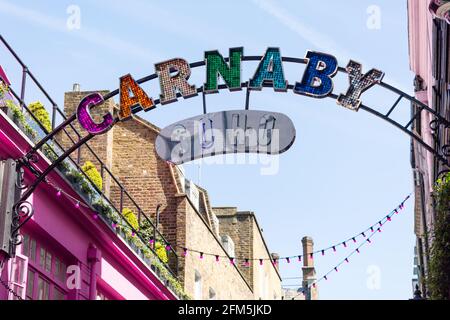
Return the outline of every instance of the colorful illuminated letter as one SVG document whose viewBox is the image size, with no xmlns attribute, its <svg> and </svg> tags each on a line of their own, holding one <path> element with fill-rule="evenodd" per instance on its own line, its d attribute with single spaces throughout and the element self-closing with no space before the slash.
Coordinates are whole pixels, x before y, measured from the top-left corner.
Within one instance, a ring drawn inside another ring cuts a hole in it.
<svg viewBox="0 0 450 320">
<path fill-rule="evenodd" d="M 95 123 L 90 113 L 90 108 L 102 104 L 104 100 L 102 95 L 98 93 L 93 93 L 83 98 L 79 104 L 77 108 L 77 118 L 81 126 L 85 129 L 90 133 L 95 135 L 103 133 L 109 130 L 114 122 L 111 113 L 108 112 L 107 114 L 103 116 L 103 122 L 99 123 Z"/>
<path fill-rule="evenodd" d="M 206 82 L 204 86 L 205 93 L 209 93 L 218 92 L 218 79 L 220 75 L 230 90 L 241 90 L 241 58 L 243 54 L 243 47 L 238 48 L 231 48 L 229 51 L 229 66 L 225 61 L 222 55 L 217 50 L 205 52 L 206 72 Z"/>
<path fill-rule="evenodd" d="M 308 61 L 302 81 L 295 84 L 294 93 L 320 98 L 326 97 L 333 89 L 332 77 L 336 74 L 338 66 L 337 63 L 337 59 L 333 56 L 327 54 L 316 52 L 308 51 L 306 57 Z"/>
<path fill-rule="evenodd" d="M 286 91 L 288 83 L 285 79 L 282 64 L 281 56 L 279 48 L 269 47 L 261 61 L 255 74 L 250 81 L 249 88 L 259 90 L 261 90 L 264 81 L 270 81 L 272 84 L 275 91 Z"/>
<path fill-rule="evenodd" d="M 362 73 L 362 66 L 357 62 L 350 60 L 346 68 L 349 78 L 350 85 L 346 93 L 347 94 L 340 94 L 337 100 L 338 104 L 355 111 L 358 111 L 361 103 L 360 97 L 362 93 L 374 85 L 381 82 L 385 74 L 381 71 L 376 69 L 372 69 L 364 75 Z"/>
<path fill-rule="evenodd" d="M 185 59 L 177 58 L 156 64 L 154 65 L 159 78 L 161 90 L 161 104 L 165 104 L 177 101 L 177 90 L 185 98 L 197 95 L 197 93 L 195 85 L 190 85 L 187 81 L 189 78 L 191 73 L 188 62 Z M 176 75 L 171 76 L 171 72 L 177 72 Z"/>
<path fill-rule="evenodd" d="M 127 118 L 131 116 L 131 109 L 139 104 L 145 111 L 154 106 L 153 100 L 150 98 L 148 96 L 145 92 L 135 81 L 130 74 L 120 77 L 120 108 L 119 117 L 121 120 Z M 132 96 L 129 96 L 131 92 Z"/>
</svg>

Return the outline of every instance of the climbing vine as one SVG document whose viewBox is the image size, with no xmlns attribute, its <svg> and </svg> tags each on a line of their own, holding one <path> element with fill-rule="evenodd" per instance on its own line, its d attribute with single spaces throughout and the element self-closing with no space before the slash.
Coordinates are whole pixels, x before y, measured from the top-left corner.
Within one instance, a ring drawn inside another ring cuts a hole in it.
<svg viewBox="0 0 450 320">
<path fill-rule="evenodd" d="M 429 267 L 428 283 L 431 299 L 444 300 L 450 299 L 450 172 L 441 179 L 436 182 L 435 191 L 435 221 L 432 233 L 432 242 Z"/>
</svg>

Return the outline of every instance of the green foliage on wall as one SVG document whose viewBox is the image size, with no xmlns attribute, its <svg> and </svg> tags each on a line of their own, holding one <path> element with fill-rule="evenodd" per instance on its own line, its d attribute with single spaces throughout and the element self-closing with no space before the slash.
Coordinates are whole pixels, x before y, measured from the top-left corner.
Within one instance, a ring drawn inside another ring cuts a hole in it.
<svg viewBox="0 0 450 320">
<path fill-rule="evenodd" d="M 86 161 L 84 165 L 82 166 L 82 170 L 83 170 L 90 180 L 97 188 L 100 192 L 102 189 L 102 179 L 101 175 L 91 161 Z"/>
<path fill-rule="evenodd" d="M 42 125 L 48 133 L 52 131 L 52 127 L 49 114 L 42 103 L 38 101 L 28 104 L 28 108 Z"/>
<path fill-rule="evenodd" d="M 428 277 L 427 281 L 432 299 L 441 300 L 446 300 L 450 299 L 450 173 L 448 173 L 442 178 L 437 181 L 434 194 L 435 198 L 435 214 L 436 214 L 434 226 L 432 233 L 432 241 Z"/>
<path fill-rule="evenodd" d="M 127 221 L 128 221 L 135 231 L 138 231 L 139 229 L 139 225 L 138 220 L 136 216 L 133 211 L 127 208 L 125 208 L 122 210 L 122 214 Z"/>
<path fill-rule="evenodd" d="M 22 126 L 22 127 L 26 134 L 32 138 L 35 138 L 37 135 L 34 129 L 28 124 L 22 111 L 19 106 L 16 105 L 13 101 L 8 99 L 4 101 L 5 105 L 10 109 L 13 115 L 14 121 Z"/>
<path fill-rule="evenodd" d="M 0 81 L 0 99 L 3 98 L 6 93 L 7 91 L 8 93 L 8 88 L 6 84 L 5 85 L 3 81 Z"/>
<path fill-rule="evenodd" d="M 168 263 L 168 260 L 167 251 L 165 247 L 161 242 L 157 241 L 155 244 L 155 251 L 158 256 L 163 263 Z"/>
</svg>

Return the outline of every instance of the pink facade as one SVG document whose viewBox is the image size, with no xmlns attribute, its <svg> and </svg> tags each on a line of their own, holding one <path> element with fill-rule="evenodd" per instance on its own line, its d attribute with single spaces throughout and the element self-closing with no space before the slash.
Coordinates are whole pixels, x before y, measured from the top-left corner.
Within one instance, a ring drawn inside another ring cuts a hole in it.
<svg viewBox="0 0 450 320">
<path fill-rule="evenodd" d="M 16 259 L 10 259 L 4 268 L 1 279 L 24 298 L 35 299 L 75 299 L 79 300 L 94 299 L 179 299 L 176 295 L 164 285 L 160 279 L 142 259 L 99 217 L 94 217 L 94 212 L 87 206 L 83 206 L 83 201 L 68 182 L 55 170 L 49 174 L 48 180 L 62 190 L 60 197 L 56 195 L 55 188 L 43 183 L 38 187 L 29 201 L 34 205 L 34 216 L 24 227 L 21 233 L 24 237 L 23 243 L 18 247 Z M 32 146 L 31 142 L 7 115 L 1 110 L 0 115 L 0 160 L 11 158 L 17 159 L 25 154 Z M 42 172 L 50 163 L 42 157 L 34 166 Z M 0 291 L 0 300 L 13 298 L 2 285 Z M 34 177 L 26 170 L 25 183 L 31 183 Z M 80 206 L 76 208 L 74 200 L 69 198 L 67 194 L 80 201 Z"/>
<path fill-rule="evenodd" d="M 416 75 L 414 83 L 415 95 L 417 99 L 426 104 L 446 119 L 450 121 L 450 26 L 449 22 L 450 2 L 446 1 L 426 0 L 408 0 L 408 21 L 410 68 Z M 450 169 L 416 142 L 412 144 L 412 167 L 414 172 L 415 188 L 415 224 L 414 229 L 417 239 L 417 281 L 422 292 L 427 296 L 428 292 L 425 280 L 427 276 L 430 256 L 435 219 L 433 192 L 436 180 Z M 450 137 L 449 129 L 442 126 L 431 126 L 430 124 L 433 119 L 431 113 L 423 113 L 414 125 L 414 130 L 428 145 L 433 146 L 444 156 Z M 412 105 L 413 111 L 416 112 L 416 106 Z"/>
</svg>

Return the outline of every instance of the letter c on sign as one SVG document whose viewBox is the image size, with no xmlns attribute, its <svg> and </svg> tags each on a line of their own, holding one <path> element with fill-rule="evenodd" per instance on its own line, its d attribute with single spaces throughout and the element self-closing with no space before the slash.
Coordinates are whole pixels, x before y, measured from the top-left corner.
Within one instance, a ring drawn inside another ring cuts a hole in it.
<svg viewBox="0 0 450 320">
<path fill-rule="evenodd" d="M 85 129 L 90 133 L 96 135 L 101 134 L 109 130 L 114 122 L 111 113 L 108 112 L 107 114 L 103 116 L 103 122 L 99 123 L 95 123 L 90 113 L 90 109 L 95 106 L 102 104 L 104 100 L 102 95 L 98 93 L 93 93 L 83 98 L 78 106 L 77 111 L 77 118 L 81 126 Z"/>
</svg>

